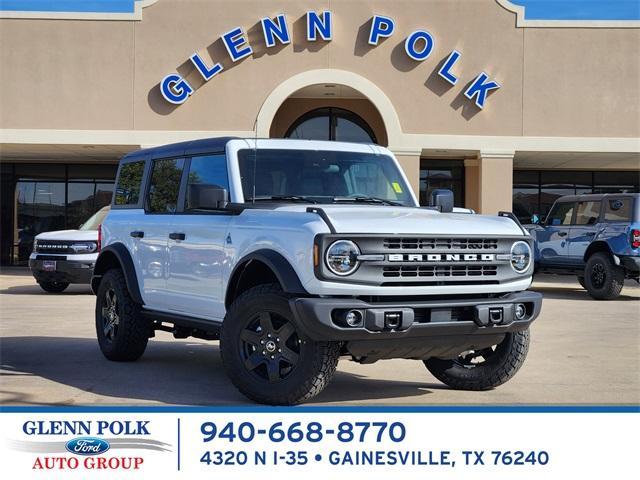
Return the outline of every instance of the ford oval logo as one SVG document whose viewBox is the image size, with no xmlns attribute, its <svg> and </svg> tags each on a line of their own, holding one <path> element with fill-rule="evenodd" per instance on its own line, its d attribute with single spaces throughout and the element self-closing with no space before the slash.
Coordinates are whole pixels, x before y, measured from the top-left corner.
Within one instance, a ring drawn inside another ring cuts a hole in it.
<svg viewBox="0 0 640 480">
<path fill-rule="evenodd" d="M 77 455 L 99 455 L 109 450 L 110 446 L 106 440 L 94 437 L 80 437 L 68 441 L 65 446 L 66 450 Z"/>
</svg>

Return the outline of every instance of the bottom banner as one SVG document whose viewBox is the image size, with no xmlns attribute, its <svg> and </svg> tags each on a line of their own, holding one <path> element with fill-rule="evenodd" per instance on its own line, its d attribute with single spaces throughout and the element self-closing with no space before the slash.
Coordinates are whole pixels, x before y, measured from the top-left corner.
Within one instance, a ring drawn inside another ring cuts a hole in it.
<svg viewBox="0 0 640 480">
<path fill-rule="evenodd" d="M 280 479 L 283 475 L 313 478 L 387 479 L 391 475 L 402 475 L 402 480 L 430 478 L 519 479 L 598 477 L 622 478 L 632 474 L 637 453 L 638 409 L 634 407 L 588 408 L 437 408 L 255 408 L 110 408 L 60 409 L 5 407 L 0 415 L 2 469 L 4 477 L 98 478 L 124 474 L 129 478 L 209 478 L 213 476 L 244 478 L 257 474 L 262 479 Z"/>
</svg>

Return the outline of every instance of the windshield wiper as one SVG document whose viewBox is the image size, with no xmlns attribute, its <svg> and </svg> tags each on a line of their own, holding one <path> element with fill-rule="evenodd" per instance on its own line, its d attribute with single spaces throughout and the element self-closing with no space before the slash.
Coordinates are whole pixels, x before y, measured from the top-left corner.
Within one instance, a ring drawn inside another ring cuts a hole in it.
<svg viewBox="0 0 640 480">
<path fill-rule="evenodd" d="M 341 196 L 339 197 L 335 197 L 331 200 L 335 203 L 351 202 L 360 203 L 372 203 L 386 205 L 398 206 L 402 206 L 402 204 L 398 202 L 393 201 L 378 197 L 364 196 Z"/>
<path fill-rule="evenodd" d="M 316 204 L 319 202 L 305 196 L 289 195 L 274 195 L 272 196 L 258 196 L 254 198 L 249 198 L 245 200 L 246 202 L 259 201 L 283 201 L 300 202 Z"/>
</svg>

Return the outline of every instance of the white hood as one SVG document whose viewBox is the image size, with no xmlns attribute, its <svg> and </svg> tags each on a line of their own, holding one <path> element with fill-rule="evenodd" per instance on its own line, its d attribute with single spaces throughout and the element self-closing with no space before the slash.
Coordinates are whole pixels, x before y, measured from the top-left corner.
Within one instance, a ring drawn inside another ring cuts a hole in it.
<svg viewBox="0 0 640 480">
<path fill-rule="evenodd" d="M 494 216 L 458 213 L 443 213 L 433 210 L 409 207 L 362 205 L 317 205 L 325 211 L 338 233 L 379 233 L 427 235 L 454 235 L 458 234 L 471 236 L 478 235 L 524 235 L 519 227 L 510 218 Z M 278 208 L 278 210 L 297 211 L 305 211 L 307 207 L 312 205 L 289 205 Z"/>
<path fill-rule="evenodd" d="M 43 232 L 34 237 L 38 240 L 58 240 L 81 241 L 97 241 L 98 237 L 98 232 L 95 230 L 63 230 L 59 231 Z"/>
</svg>

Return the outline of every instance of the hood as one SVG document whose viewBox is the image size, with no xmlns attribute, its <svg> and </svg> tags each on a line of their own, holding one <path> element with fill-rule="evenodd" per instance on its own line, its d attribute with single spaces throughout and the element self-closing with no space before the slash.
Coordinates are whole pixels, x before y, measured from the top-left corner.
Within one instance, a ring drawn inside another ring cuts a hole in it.
<svg viewBox="0 0 640 480">
<path fill-rule="evenodd" d="M 496 216 L 458 213 L 443 213 L 433 210 L 410 207 L 404 207 L 369 205 L 317 205 L 325 211 L 338 233 L 409 234 L 438 235 L 523 235 L 519 227 L 509 218 Z M 277 210 L 298 211 L 305 211 L 309 205 L 286 205 Z"/>
<path fill-rule="evenodd" d="M 61 230 L 59 231 L 44 232 L 39 234 L 35 237 L 38 240 L 59 240 L 82 241 L 97 241 L 98 237 L 98 232 L 95 230 Z"/>
</svg>

